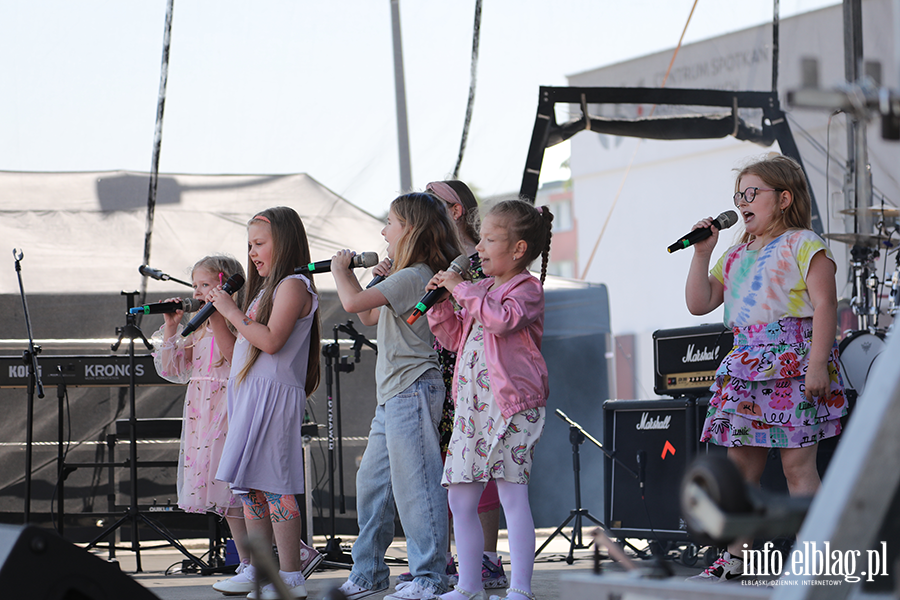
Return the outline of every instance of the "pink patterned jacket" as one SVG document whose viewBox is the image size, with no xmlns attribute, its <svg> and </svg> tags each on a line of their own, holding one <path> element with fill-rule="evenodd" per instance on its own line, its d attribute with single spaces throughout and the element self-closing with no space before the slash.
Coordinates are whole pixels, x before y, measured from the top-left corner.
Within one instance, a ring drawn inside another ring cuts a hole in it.
<svg viewBox="0 0 900 600">
<path fill-rule="evenodd" d="M 462 282 L 455 287 L 453 297 L 463 309 L 455 312 L 450 301 L 439 302 L 427 314 L 431 330 L 444 348 L 457 352 L 457 370 L 461 359 L 460 352 L 476 320 L 484 326 L 485 357 L 493 396 L 506 420 L 526 409 L 545 406 L 549 391 L 547 367 L 540 350 L 543 332 L 544 310 L 544 292 L 540 281 L 526 270 L 494 290 L 490 289 L 495 279 L 489 278 L 473 282 Z M 453 397 L 456 402 L 457 389 L 454 384 Z"/>
</svg>

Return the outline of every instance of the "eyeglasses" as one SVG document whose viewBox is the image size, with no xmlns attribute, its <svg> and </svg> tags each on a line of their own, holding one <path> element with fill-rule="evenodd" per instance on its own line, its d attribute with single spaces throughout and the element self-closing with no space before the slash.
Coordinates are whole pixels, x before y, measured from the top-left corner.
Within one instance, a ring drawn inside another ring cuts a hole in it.
<svg viewBox="0 0 900 600">
<path fill-rule="evenodd" d="M 739 202 L 742 198 L 748 203 L 752 203 L 755 199 L 758 193 L 762 191 L 773 191 L 780 192 L 785 190 L 768 188 L 747 187 L 743 192 L 739 191 L 734 194 L 733 198 L 735 206 L 738 206 Z"/>
</svg>

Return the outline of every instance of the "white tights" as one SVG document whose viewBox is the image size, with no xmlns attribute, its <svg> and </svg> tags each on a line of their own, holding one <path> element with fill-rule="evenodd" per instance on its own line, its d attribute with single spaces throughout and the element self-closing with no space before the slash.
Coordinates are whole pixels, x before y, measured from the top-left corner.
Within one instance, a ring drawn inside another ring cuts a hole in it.
<svg viewBox="0 0 900 600">
<path fill-rule="evenodd" d="M 482 528 L 477 511 L 484 485 L 480 483 L 450 484 L 448 491 L 448 501 L 453 515 L 454 531 L 458 562 L 459 588 L 471 592 L 483 590 L 481 572 L 484 543 Z M 510 588 L 531 592 L 531 582 L 534 564 L 535 540 L 534 524 L 529 502 L 527 485 L 511 483 L 503 480 L 497 480 L 499 497 L 506 519 L 510 552 L 510 565 L 511 571 Z M 447 600 L 462 600 L 462 595 L 452 591 L 441 597 Z M 514 593 L 509 597 L 521 596 Z"/>
</svg>

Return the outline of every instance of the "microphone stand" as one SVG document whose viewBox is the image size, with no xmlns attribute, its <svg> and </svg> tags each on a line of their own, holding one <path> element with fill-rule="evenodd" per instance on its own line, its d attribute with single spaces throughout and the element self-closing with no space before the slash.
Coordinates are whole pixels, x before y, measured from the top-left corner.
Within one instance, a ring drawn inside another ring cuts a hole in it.
<svg viewBox="0 0 900 600">
<path fill-rule="evenodd" d="M 570 549 L 566 560 L 567 564 L 574 564 L 574 549 L 587 549 L 592 544 L 583 545 L 582 520 L 587 518 L 604 530 L 608 530 L 607 526 L 581 505 L 580 467 L 580 455 L 579 446 L 587 439 L 594 443 L 609 459 L 617 461 L 620 466 L 638 479 L 639 475 L 616 459 L 614 454 L 608 452 L 601 443 L 590 435 L 577 423 L 573 421 L 560 410 L 556 409 L 556 414 L 570 425 L 570 434 L 569 438 L 572 445 L 576 508 L 571 510 L 570 514 L 536 551 L 535 556 L 539 555 L 544 548 L 559 534 L 570 541 Z M 571 539 L 561 531 L 574 519 Z M 626 542 L 626 544 L 637 552 L 641 551 Z"/>
<path fill-rule="evenodd" d="M 343 474 L 340 398 L 340 372 L 353 372 L 355 365 L 347 362 L 348 356 L 339 357 L 338 331 L 342 331 L 354 339 L 354 363 L 360 362 L 362 345 L 369 345 L 377 354 L 377 347 L 354 328 L 352 319 L 347 322 L 333 326 L 334 341 L 322 348 L 326 363 L 325 376 L 328 416 L 328 463 L 331 533 L 324 552 L 326 565 L 334 567 L 349 568 L 352 560 L 340 547 L 341 540 L 336 537 L 335 492 L 335 449 L 337 449 L 338 477 L 340 490 L 340 514 L 346 513 Z"/>
<path fill-rule="evenodd" d="M 41 347 L 34 344 L 34 340 L 21 273 L 21 262 L 24 255 L 22 251 L 14 248 L 13 253 L 22 302 L 29 346 L 27 350 L 23 352 L 23 362 L 29 366 L 29 375 L 27 393 L 26 424 L 25 473 L 24 508 L 24 523 L 28 524 L 30 520 L 32 476 L 33 417 L 34 411 L 34 397 L 36 389 L 38 398 L 44 399 L 44 390 L 37 359 L 37 355 L 41 352 Z"/>
<path fill-rule="evenodd" d="M 136 572 L 142 572 L 139 535 L 139 521 L 151 528 L 197 566 L 202 575 L 215 572 L 212 567 L 193 555 L 167 531 L 139 510 L 138 503 L 136 394 L 135 339 L 140 339 L 148 350 L 152 350 L 153 346 L 143 334 L 135 321 L 137 315 L 131 313 L 130 309 L 134 307 L 134 299 L 140 293 L 136 291 L 128 292 L 124 291 L 120 294 L 126 296 L 127 305 L 126 316 L 126 326 L 117 328 L 118 339 L 111 347 L 112 351 L 116 352 L 125 338 L 129 341 L 129 417 L 130 455 L 124 466 L 129 467 L 130 477 L 130 504 L 125 514 L 88 544 L 84 550 L 89 550 L 129 520 L 131 524 L 131 550 L 135 553 L 136 565 Z M 111 558 L 114 554 L 115 541 L 110 542 Z"/>
<path fill-rule="evenodd" d="M 144 278 L 148 277 L 162 281 L 168 281 L 170 280 L 192 288 L 194 284 L 172 277 L 165 273 L 161 273 L 157 276 L 146 274 L 144 273 L 143 269 L 146 265 L 141 266 L 143 267 L 139 267 L 139 271 Z"/>
</svg>

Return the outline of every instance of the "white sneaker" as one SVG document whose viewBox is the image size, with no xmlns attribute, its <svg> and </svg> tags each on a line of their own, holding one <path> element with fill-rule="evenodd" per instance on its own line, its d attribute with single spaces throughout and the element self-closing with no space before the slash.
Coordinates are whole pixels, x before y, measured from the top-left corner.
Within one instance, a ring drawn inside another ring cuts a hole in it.
<svg viewBox="0 0 900 600">
<path fill-rule="evenodd" d="M 236 575 L 232 578 L 220 581 L 212 585 L 213 589 L 222 593 L 227 596 L 238 595 L 245 595 L 254 590 L 256 579 L 256 572 L 253 566 L 248 563 L 241 563 L 236 570 Z"/>
<path fill-rule="evenodd" d="M 688 581 L 714 582 L 725 582 L 738 579 L 744 576 L 744 565 L 743 560 L 732 555 L 726 550 L 716 561 L 700 574 L 687 578 Z"/>
<path fill-rule="evenodd" d="M 304 600 L 308 595 L 305 586 L 305 579 L 301 573 L 287 573 L 279 570 L 279 575 L 291 593 L 290 598 L 297 600 Z M 282 596 L 278 593 L 277 589 L 273 584 L 269 583 L 262 588 L 258 597 L 255 590 L 251 591 L 247 596 L 247 600 L 283 600 Z"/>
<path fill-rule="evenodd" d="M 383 590 L 377 590 L 364 588 L 357 585 L 348 580 L 347 580 L 338 588 L 348 600 L 359 600 L 368 596 L 381 592 Z"/>
<path fill-rule="evenodd" d="M 430 600 L 436 598 L 437 594 L 434 590 L 426 588 L 414 581 L 397 584 L 395 593 L 384 596 L 384 600 Z"/>
</svg>

